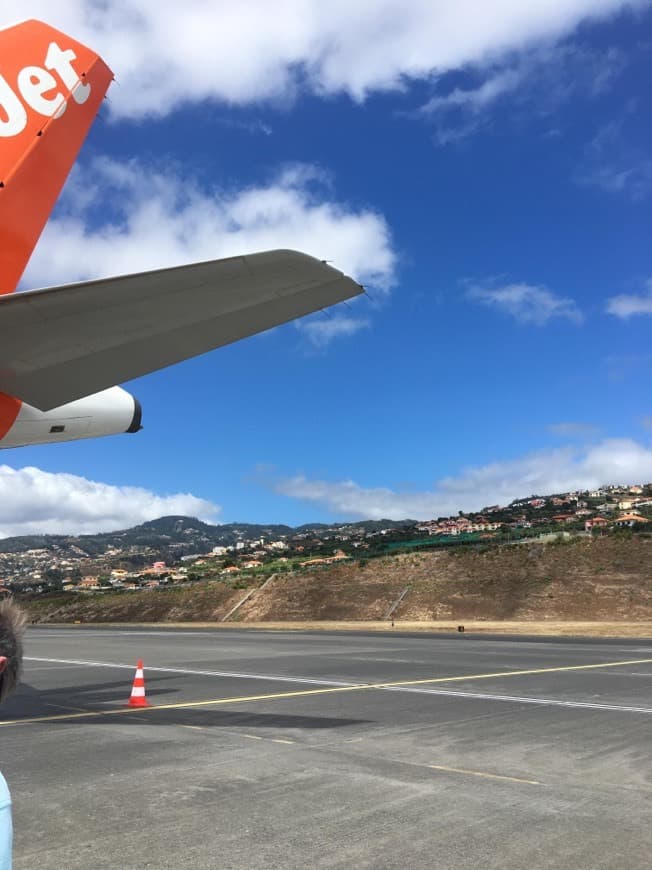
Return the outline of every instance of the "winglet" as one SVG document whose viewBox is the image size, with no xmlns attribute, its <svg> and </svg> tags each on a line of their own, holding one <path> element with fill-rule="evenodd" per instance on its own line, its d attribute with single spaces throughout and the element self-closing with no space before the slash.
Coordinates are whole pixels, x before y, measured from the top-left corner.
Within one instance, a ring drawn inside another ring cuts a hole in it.
<svg viewBox="0 0 652 870">
<path fill-rule="evenodd" d="M 96 53 L 55 29 L 35 19 L 0 30 L 0 294 L 13 292 L 17 285 L 109 86 L 113 78 L 112 72 Z"/>
</svg>

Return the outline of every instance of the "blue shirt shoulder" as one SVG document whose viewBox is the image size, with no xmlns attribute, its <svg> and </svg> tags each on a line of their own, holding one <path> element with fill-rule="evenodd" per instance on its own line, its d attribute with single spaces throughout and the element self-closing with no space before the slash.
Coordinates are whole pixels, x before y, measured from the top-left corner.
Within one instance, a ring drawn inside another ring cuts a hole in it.
<svg viewBox="0 0 652 870">
<path fill-rule="evenodd" d="M 11 870 L 12 862 L 12 826 L 11 799 L 8 787 L 6 781 L 0 772 L 0 870 Z"/>
</svg>

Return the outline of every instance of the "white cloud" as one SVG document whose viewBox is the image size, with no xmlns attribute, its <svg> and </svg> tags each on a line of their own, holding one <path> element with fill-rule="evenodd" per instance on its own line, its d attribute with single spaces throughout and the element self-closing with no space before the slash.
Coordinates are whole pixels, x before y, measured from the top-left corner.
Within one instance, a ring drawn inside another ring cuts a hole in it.
<svg viewBox="0 0 652 870">
<path fill-rule="evenodd" d="M 486 108 L 502 96 L 513 91 L 522 83 L 523 77 L 520 71 L 516 69 L 507 69 L 496 73 L 474 88 L 463 89 L 458 87 L 446 95 L 438 95 L 431 98 L 420 110 L 421 114 L 428 115 L 456 108 L 466 109 L 472 112 L 478 112 Z"/>
<path fill-rule="evenodd" d="M 369 320 L 337 314 L 331 316 L 297 321 L 297 327 L 299 331 L 306 335 L 314 347 L 323 348 L 336 338 L 343 336 L 349 337 L 364 329 L 369 328 L 370 324 Z"/>
<path fill-rule="evenodd" d="M 425 79 L 465 65 L 482 63 L 506 52 L 530 48 L 535 41 L 557 39 L 574 30 L 584 19 L 604 17 L 624 8 L 646 6 L 649 0 L 551 0 L 536 3 L 508 0 L 480 3 L 476 0 L 412 0 L 408 4 L 387 0 L 352 4 L 349 0 L 278 0 L 274 4 L 264 0 L 185 0 L 181 3 L 140 0 L 137 4 L 116 0 L 71 0 L 53 5 L 50 0 L 5 0 L 2 17 L 6 23 L 28 17 L 43 18 L 99 51 L 116 72 L 119 84 L 111 90 L 111 112 L 119 118 L 166 114 L 184 102 L 214 99 L 234 104 L 291 99 L 299 90 L 328 95 L 346 92 L 358 101 L 378 90 L 402 90 L 408 80 Z"/>
<path fill-rule="evenodd" d="M 294 248 L 327 260 L 362 283 L 386 290 L 392 285 L 395 261 L 388 227 L 383 217 L 370 209 L 358 209 L 332 199 L 325 174 L 312 166 L 295 166 L 287 169 L 269 183 L 234 191 L 211 191 L 178 173 L 175 167 L 156 168 L 136 161 L 121 163 L 102 157 L 83 169 L 76 168 L 65 192 L 60 215 L 49 222 L 29 266 L 22 285 L 34 287 L 140 271 L 276 248 Z"/>
<path fill-rule="evenodd" d="M 234 117 L 223 116 L 219 116 L 214 119 L 215 123 L 226 128 L 237 130 L 254 135 L 263 135 L 268 137 L 273 135 L 274 129 L 268 124 L 259 119 L 250 120 L 246 120 Z"/>
<path fill-rule="evenodd" d="M 490 125 L 499 109 L 506 110 L 518 120 L 525 110 L 528 115 L 544 119 L 548 125 L 550 114 L 572 98 L 595 98 L 608 89 L 625 64 L 624 56 L 616 47 L 598 51 L 569 42 L 553 44 L 545 43 L 483 61 L 465 69 L 465 83 L 463 87 L 457 85 L 447 92 L 441 92 L 448 83 L 448 78 L 435 82 L 436 93 L 415 113 L 416 117 L 427 119 L 434 124 L 434 140 L 440 145 L 456 142 Z"/>
<path fill-rule="evenodd" d="M 537 452 L 516 459 L 464 470 L 460 475 L 441 479 L 432 490 L 423 492 L 402 492 L 383 487 L 365 488 L 350 480 L 335 482 L 309 479 L 302 475 L 279 480 L 273 485 L 276 491 L 287 496 L 322 506 L 335 516 L 377 519 L 423 519 L 456 514 L 458 510 L 473 511 L 490 504 L 507 504 L 513 500 L 533 494 L 545 494 L 595 488 L 603 484 L 652 480 L 652 450 L 630 439 L 608 439 L 585 449 L 568 447 Z"/>
<path fill-rule="evenodd" d="M 627 319 L 633 315 L 644 314 L 652 314 L 652 278 L 645 283 L 648 292 L 640 296 L 623 294 L 612 297 L 608 300 L 606 308 L 607 312 L 623 319 Z"/>
<path fill-rule="evenodd" d="M 472 287 L 467 293 L 468 298 L 489 307 L 495 308 L 508 314 L 523 324 L 544 325 L 554 318 L 567 319 L 578 324 L 583 321 L 583 316 L 573 299 L 556 295 L 544 287 L 518 283 L 495 288 Z"/>
<path fill-rule="evenodd" d="M 31 466 L 16 470 L 4 464 L 0 469 L 0 537 L 30 534 L 78 534 L 121 529 L 166 515 L 191 515 L 212 523 L 222 510 L 219 506 L 190 494 L 159 495 L 146 489 L 132 486 L 114 486 L 66 473 L 50 473 Z"/>
<path fill-rule="evenodd" d="M 575 173 L 574 179 L 579 184 L 597 189 L 609 194 L 625 194 L 636 200 L 641 200 L 652 192 L 652 160 L 646 143 L 637 145 L 636 123 L 640 113 L 637 107 L 632 104 L 621 118 L 611 122 L 600 128 L 584 149 L 582 162 Z"/>
</svg>

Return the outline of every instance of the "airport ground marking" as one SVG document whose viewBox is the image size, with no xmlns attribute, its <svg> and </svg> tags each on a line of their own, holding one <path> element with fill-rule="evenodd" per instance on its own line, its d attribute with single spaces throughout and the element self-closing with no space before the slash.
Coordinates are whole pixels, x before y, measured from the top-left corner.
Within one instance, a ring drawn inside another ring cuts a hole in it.
<svg viewBox="0 0 652 870">
<path fill-rule="evenodd" d="M 281 699 L 325 695 L 368 690 L 381 690 L 456 682 L 493 679 L 507 677 L 594 670 L 652 663 L 652 659 L 630 660 L 589 664 L 475 674 L 459 675 L 411 680 L 400 680 L 375 683 L 338 685 L 320 688 L 245 696 L 240 696 L 156 705 L 145 708 L 120 708 L 0 721 L 0 727 L 72 720 L 86 718 L 96 718 L 159 711 L 167 711 Z M 645 713 L 650 711 L 645 708 L 590 705 L 592 709 L 617 709 Z"/>
<path fill-rule="evenodd" d="M 469 692 L 441 689 L 401 687 L 388 687 L 385 691 L 395 691 L 476 700 L 484 700 L 544 706 L 556 706 L 569 708 L 592 709 L 601 711 L 624 712 L 629 712 L 652 715 L 652 707 L 644 707 L 620 704 L 606 704 L 597 702 L 526 696 L 519 696 L 491 693 Z"/>
<path fill-rule="evenodd" d="M 45 706 L 51 707 L 57 709 L 65 710 L 69 712 L 85 712 L 84 708 L 76 706 L 69 704 L 58 704 L 50 702 L 45 702 Z"/>
<path fill-rule="evenodd" d="M 445 772 L 496 780 L 508 781 L 518 783 L 532 785 L 541 785 L 540 781 L 531 780 L 479 771 L 451 767 L 440 765 L 429 764 L 428 767 L 434 770 Z"/>
<path fill-rule="evenodd" d="M 235 735 L 246 739 L 290 745 L 294 745 L 296 741 L 280 738 L 271 738 L 258 735 L 246 734 L 239 734 Z"/>
<path fill-rule="evenodd" d="M 287 675 L 277 675 L 255 674 L 239 672 L 157 666 L 148 666 L 144 669 L 149 673 L 167 673 L 185 675 L 208 676 L 276 682 L 307 684 L 321 686 L 357 686 L 361 684 L 348 681 L 325 680 L 313 678 L 297 677 Z M 134 664 L 113 663 L 66 659 L 58 659 L 26 656 L 23 661 L 30 662 L 55 662 L 65 666 L 82 666 L 134 670 Z"/>
</svg>

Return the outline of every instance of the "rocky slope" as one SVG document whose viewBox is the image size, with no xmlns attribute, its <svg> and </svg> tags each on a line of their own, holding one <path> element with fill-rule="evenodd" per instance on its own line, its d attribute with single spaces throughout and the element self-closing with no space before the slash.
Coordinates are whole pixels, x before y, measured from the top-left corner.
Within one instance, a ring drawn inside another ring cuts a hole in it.
<svg viewBox="0 0 652 870">
<path fill-rule="evenodd" d="M 393 615 L 400 621 L 461 620 L 652 620 L 652 539 L 614 536 L 595 540 L 585 539 L 564 543 L 493 547 L 484 551 L 463 549 L 409 554 L 335 566 L 319 571 L 277 575 L 264 589 L 257 589 L 232 619 L 245 621 L 382 620 L 404 590 L 408 590 Z M 220 621 L 249 591 L 218 581 L 177 588 L 104 594 L 73 594 L 40 597 L 24 601 L 34 622 L 111 622 Z"/>
</svg>

